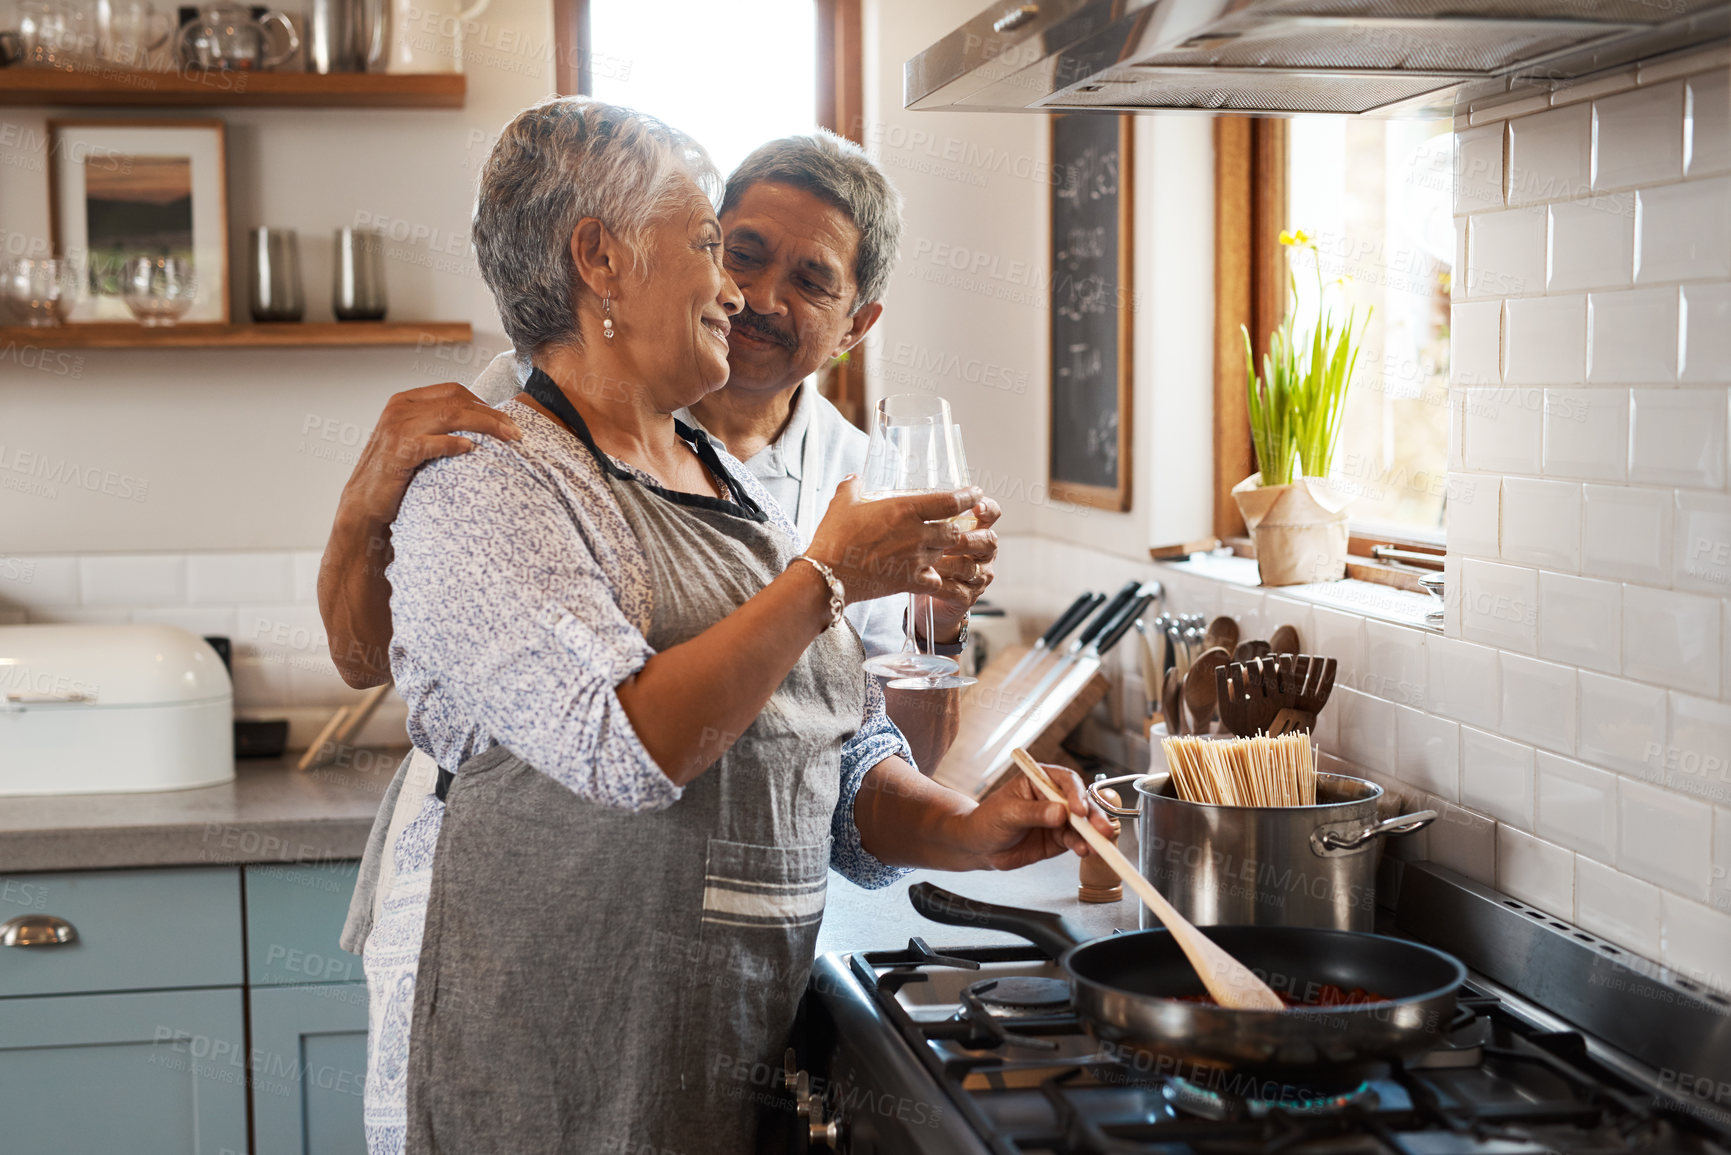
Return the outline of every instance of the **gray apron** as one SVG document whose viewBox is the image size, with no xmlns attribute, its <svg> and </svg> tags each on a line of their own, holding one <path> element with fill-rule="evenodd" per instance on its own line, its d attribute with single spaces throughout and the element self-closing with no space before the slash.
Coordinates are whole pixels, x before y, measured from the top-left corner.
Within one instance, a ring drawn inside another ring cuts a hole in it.
<svg viewBox="0 0 1731 1155">
<path fill-rule="evenodd" d="M 665 810 L 634 814 L 588 802 L 499 746 L 473 757 L 449 779 L 446 813 L 437 846 L 413 1011 L 408 1084 L 409 1152 L 530 1154 L 580 1151 L 728 1153 L 753 1151 L 764 1104 L 776 1104 L 781 1056 L 807 979 L 823 908 L 842 745 L 857 729 L 864 709 L 863 649 L 851 629 L 828 630 L 810 646 L 747 730 Z M 597 451 L 574 409 L 539 372 L 527 386 L 594 454 L 645 555 L 655 597 L 647 641 L 658 653 L 690 639 L 727 616 L 783 571 L 798 547 L 754 505 L 668 493 L 634 479 Z M 689 437 L 715 476 L 739 491 L 703 438 Z"/>
</svg>

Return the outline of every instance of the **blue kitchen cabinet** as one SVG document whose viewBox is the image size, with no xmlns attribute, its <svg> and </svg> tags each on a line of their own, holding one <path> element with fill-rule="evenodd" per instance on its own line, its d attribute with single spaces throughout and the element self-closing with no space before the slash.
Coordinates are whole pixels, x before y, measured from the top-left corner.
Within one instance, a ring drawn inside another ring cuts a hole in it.
<svg viewBox="0 0 1731 1155">
<path fill-rule="evenodd" d="M 363 1094 L 366 1065 L 367 1001 L 365 984 L 255 987 L 250 991 L 255 1155 L 364 1155 Z"/>
<path fill-rule="evenodd" d="M 247 929 L 247 981 L 254 986 L 279 984 L 296 985 L 339 982 L 365 982 L 360 958 L 342 950 L 338 943 L 358 872 L 356 861 L 314 864 L 252 865 L 244 869 Z"/>
<path fill-rule="evenodd" d="M 247 1150 L 246 1052 L 241 991 L 233 988 L 0 999 L 0 1147 L 17 1152 L 125 1152 L 129 1155 L 237 1155 Z"/>
</svg>

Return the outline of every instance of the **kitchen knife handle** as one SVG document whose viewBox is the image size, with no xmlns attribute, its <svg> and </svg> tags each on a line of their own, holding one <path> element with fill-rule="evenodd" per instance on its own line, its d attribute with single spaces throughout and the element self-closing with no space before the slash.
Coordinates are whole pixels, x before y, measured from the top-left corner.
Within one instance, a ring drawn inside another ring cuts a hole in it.
<svg viewBox="0 0 1731 1155">
<path fill-rule="evenodd" d="M 1156 595 L 1151 592 L 1135 598 L 1121 610 L 1119 616 L 1107 625 L 1094 642 L 1094 647 L 1097 652 L 1103 654 L 1111 649 L 1137 619 L 1155 599 Z"/>
<path fill-rule="evenodd" d="M 1116 615 L 1134 599 L 1142 586 L 1134 580 L 1125 584 L 1079 634 L 1076 640 L 1078 647 L 1085 648 L 1099 636 L 1105 627 L 1116 621 Z"/>
<path fill-rule="evenodd" d="M 1050 649 L 1071 633 L 1105 598 L 1104 594 L 1090 591 L 1079 596 L 1051 625 L 1045 633 L 1041 635 L 1040 642 L 1045 648 Z"/>
</svg>

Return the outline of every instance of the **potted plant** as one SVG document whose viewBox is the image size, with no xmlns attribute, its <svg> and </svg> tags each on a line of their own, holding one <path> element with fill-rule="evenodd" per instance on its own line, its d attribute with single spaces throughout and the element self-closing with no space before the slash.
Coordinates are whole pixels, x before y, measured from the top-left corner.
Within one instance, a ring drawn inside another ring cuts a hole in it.
<svg viewBox="0 0 1731 1155">
<path fill-rule="evenodd" d="M 1280 241 L 1288 250 L 1290 296 L 1286 317 L 1272 334 L 1259 377 L 1248 329 L 1241 325 L 1246 351 L 1249 412 L 1253 444 L 1259 470 L 1231 490 L 1255 544 L 1262 584 L 1271 586 L 1338 580 L 1344 576 L 1348 539 L 1346 507 L 1351 497 L 1328 481 L 1331 461 L 1339 436 L 1345 403 L 1369 312 L 1355 332 L 1356 308 L 1350 309 L 1344 324 L 1337 324 L 1326 290 L 1343 287 L 1345 278 L 1324 286 L 1316 243 L 1302 230 L 1281 232 Z M 1316 267 L 1318 316 L 1308 335 L 1296 331 L 1297 287 L 1291 260 L 1293 249 L 1309 250 Z"/>
</svg>

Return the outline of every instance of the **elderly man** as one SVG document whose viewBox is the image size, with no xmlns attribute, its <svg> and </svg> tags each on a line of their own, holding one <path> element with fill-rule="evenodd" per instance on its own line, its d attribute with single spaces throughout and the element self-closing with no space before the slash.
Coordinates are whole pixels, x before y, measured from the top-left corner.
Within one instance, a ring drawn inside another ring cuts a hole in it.
<svg viewBox="0 0 1731 1155">
<path fill-rule="evenodd" d="M 791 516 L 803 540 L 809 538 L 843 476 L 862 473 L 869 439 L 819 394 L 811 375 L 858 344 L 881 315 L 900 233 L 900 198 L 880 169 L 856 146 L 827 131 L 773 141 L 754 151 L 730 177 L 719 215 L 725 234 L 725 266 L 745 297 L 729 338 L 730 376 L 726 387 L 679 415 L 741 460 Z M 410 478 L 426 459 L 467 451 L 470 445 L 455 429 L 515 438 L 512 422 L 488 406 L 519 392 L 522 367 L 512 354 L 503 354 L 477 378 L 474 394 L 454 383 L 429 386 L 393 396 L 345 488 L 321 568 L 318 593 L 333 660 L 347 683 L 360 688 L 386 681 L 391 630 L 385 566 L 390 559 L 389 528 Z M 968 610 L 993 578 L 996 545 L 951 556 L 939 567 L 946 584 L 932 604 L 937 652 L 958 654 L 965 642 Z M 889 691 L 889 710 L 923 768 L 933 768 L 955 736 L 957 694 L 946 690 Z M 905 598 L 850 606 L 848 614 L 872 655 L 901 647 Z M 994 524 L 1002 511 L 989 499 L 976 512 L 982 529 Z"/>
<path fill-rule="evenodd" d="M 879 318 L 900 235 L 900 198 L 885 176 L 858 147 L 828 132 L 774 140 L 753 152 L 730 177 L 719 216 L 725 235 L 724 264 L 745 299 L 729 333 L 729 383 L 679 416 L 740 459 L 793 519 L 804 545 L 844 476 L 862 473 L 869 439 L 819 394 L 811 375 L 858 344 Z M 454 431 L 468 430 L 514 440 L 520 435 L 512 420 L 490 406 L 518 393 L 526 368 L 510 352 L 494 359 L 470 391 L 453 382 L 411 390 L 391 398 L 343 492 L 319 575 L 318 594 L 333 660 L 347 683 L 360 689 L 389 679 L 390 589 L 383 572 L 391 559 L 390 528 L 414 471 L 429 459 L 467 452 L 473 444 Z M 357 953 L 370 929 L 376 901 L 392 874 L 391 849 L 417 798 L 432 790 L 437 770 L 431 760 L 419 755 L 399 772 L 380 814 L 396 814 L 374 828 L 342 943 Z M 935 638 L 925 639 L 941 653 L 958 654 L 966 639 L 968 610 L 991 581 L 997 545 L 947 555 L 938 567 L 944 589 L 932 599 Z M 887 691 L 888 712 L 908 741 L 917 765 L 931 771 L 955 737 L 958 693 L 941 690 Z M 905 598 L 852 604 L 847 613 L 871 655 L 901 648 Z M 980 528 L 993 526 L 1002 512 L 989 498 L 975 510 Z"/>
</svg>

